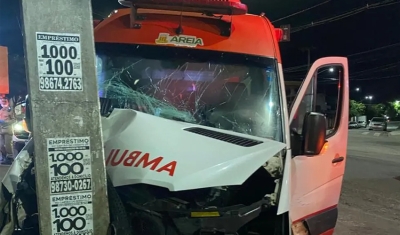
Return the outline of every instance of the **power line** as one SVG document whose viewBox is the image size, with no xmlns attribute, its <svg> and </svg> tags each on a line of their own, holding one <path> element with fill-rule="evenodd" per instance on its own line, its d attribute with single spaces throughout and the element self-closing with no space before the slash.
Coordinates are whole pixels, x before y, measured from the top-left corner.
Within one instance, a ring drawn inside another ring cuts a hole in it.
<svg viewBox="0 0 400 235">
<path fill-rule="evenodd" d="M 306 70 L 308 65 L 306 64 L 304 65 L 303 65 L 291 67 L 284 69 L 284 72 L 295 72 L 302 71 Z"/>
<path fill-rule="evenodd" d="M 399 61 L 385 65 L 376 67 L 369 69 L 363 70 L 353 73 L 350 74 L 349 79 L 354 80 L 375 80 L 375 78 L 356 79 L 357 78 L 366 76 L 365 73 L 370 72 L 368 73 L 381 72 L 391 70 L 399 67 L 400 61 Z M 384 78 L 391 78 L 394 76 L 387 76 L 385 77 L 381 77 Z M 395 75 L 394 77 L 400 76 L 400 75 Z M 369 76 L 374 76 L 372 75 L 366 75 Z M 298 71 L 296 72 L 300 72 L 302 71 Z"/>
<path fill-rule="evenodd" d="M 320 6 L 325 4 L 331 1 L 329 0 L 326 1 L 321 3 L 320 3 L 308 8 L 302 10 L 286 16 L 284 17 L 282 17 L 271 22 L 271 23 L 275 23 L 275 22 L 283 20 L 291 17 L 305 12 Z"/>
<path fill-rule="evenodd" d="M 359 81 L 372 80 L 376 80 L 389 79 L 400 78 L 400 75 L 393 75 L 389 76 L 379 77 L 372 78 L 356 79 L 351 79 L 351 81 Z"/>
<path fill-rule="evenodd" d="M 93 14 L 98 16 L 103 19 L 106 18 L 107 18 L 107 14 L 102 13 L 104 12 L 98 12 L 100 11 L 93 10 L 92 12 Z"/>
<path fill-rule="evenodd" d="M 349 58 L 356 56 L 365 54 L 382 50 L 398 46 L 400 46 L 400 42 L 399 42 L 397 43 L 396 43 L 380 47 L 356 53 L 345 56 Z M 306 69 L 308 65 L 306 64 L 302 64 L 304 65 L 301 65 L 290 67 L 284 69 L 284 72 L 297 72 L 306 70 Z"/>
<path fill-rule="evenodd" d="M 379 71 L 386 71 L 395 68 L 397 68 L 400 63 L 400 61 L 399 61 L 392 63 L 381 66 L 376 67 L 368 69 L 355 72 L 351 74 L 352 79 L 353 78 L 363 76 L 365 75 L 362 75 L 368 72 L 369 73 L 373 73 Z"/>
<path fill-rule="evenodd" d="M 367 10 L 372 9 L 383 7 L 395 4 L 400 3 L 400 1 L 392 0 L 384 0 L 384 1 L 372 4 L 368 4 L 365 6 L 345 13 L 326 19 L 321 20 L 307 24 L 302 26 L 296 27 L 291 30 L 291 33 L 299 32 L 299 31 L 324 24 L 329 22 L 333 22 L 339 20 L 358 14 Z"/>
<path fill-rule="evenodd" d="M 365 51 L 360 52 L 349 55 L 346 57 L 351 57 L 359 55 L 368 53 L 381 50 L 384 49 L 390 48 L 392 47 L 399 46 L 400 44 L 400 42 L 396 43 L 380 47 L 372 49 Z"/>
<path fill-rule="evenodd" d="M 395 79 L 400 78 L 400 75 L 391 75 L 389 76 L 377 77 L 369 78 L 357 79 L 353 79 L 349 78 L 350 81 L 367 81 L 376 80 L 391 79 Z M 304 80 L 304 77 L 298 77 L 294 78 L 291 78 L 291 80 L 301 81 Z M 331 82 L 335 82 L 333 81 L 324 81 L 324 83 L 327 82 L 325 83 Z"/>
</svg>

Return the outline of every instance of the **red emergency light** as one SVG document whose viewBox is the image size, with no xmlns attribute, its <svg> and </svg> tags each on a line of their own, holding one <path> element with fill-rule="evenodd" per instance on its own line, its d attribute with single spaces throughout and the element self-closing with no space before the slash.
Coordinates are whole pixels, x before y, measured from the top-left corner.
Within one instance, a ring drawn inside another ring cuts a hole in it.
<svg viewBox="0 0 400 235">
<path fill-rule="evenodd" d="M 177 11 L 196 12 L 217 14 L 230 15 L 242 15 L 247 13 L 248 9 L 246 5 L 239 0 L 132 0 L 128 1 L 124 0 L 119 0 L 120 4 L 126 6 L 130 5 L 136 8 L 157 9 L 170 10 Z"/>
<path fill-rule="evenodd" d="M 290 40 L 290 32 L 291 28 L 290 25 L 283 25 L 279 27 L 281 28 L 276 28 L 275 31 L 275 35 L 278 42 L 289 42 Z"/>
<path fill-rule="evenodd" d="M 278 42 L 282 41 L 283 37 L 283 30 L 278 28 L 276 28 L 275 31 L 275 35 Z"/>
</svg>

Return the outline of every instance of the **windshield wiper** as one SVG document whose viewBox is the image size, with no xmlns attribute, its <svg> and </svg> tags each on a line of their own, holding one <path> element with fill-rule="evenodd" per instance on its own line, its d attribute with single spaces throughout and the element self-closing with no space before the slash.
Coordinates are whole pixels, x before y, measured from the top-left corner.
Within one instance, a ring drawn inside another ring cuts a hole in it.
<svg viewBox="0 0 400 235">
<path fill-rule="evenodd" d="M 183 122 L 193 124 L 205 126 L 211 127 L 215 128 L 216 126 L 210 122 L 206 120 L 203 120 L 198 123 L 193 122 L 185 120 L 185 119 L 177 117 L 173 117 L 169 119 L 171 119 L 171 120 Z"/>
<path fill-rule="evenodd" d="M 171 119 L 171 120 L 183 122 L 188 123 L 192 123 L 193 124 L 195 123 L 186 120 L 182 118 L 177 117 L 173 117 L 169 119 Z"/>
</svg>

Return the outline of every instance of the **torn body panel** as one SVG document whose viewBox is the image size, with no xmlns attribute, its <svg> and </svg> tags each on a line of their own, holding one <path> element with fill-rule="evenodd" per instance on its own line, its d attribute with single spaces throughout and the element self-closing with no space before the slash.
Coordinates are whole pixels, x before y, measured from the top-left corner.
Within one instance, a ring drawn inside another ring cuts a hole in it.
<svg viewBox="0 0 400 235">
<path fill-rule="evenodd" d="M 143 183 L 164 187 L 172 191 L 176 191 L 221 186 L 240 185 L 268 160 L 280 158 L 274 156 L 284 148 L 285 144 L 272 140 L 248 136 L 231 132 L 162 118 L 132 110 L 115 109 L 110 116 L 102 119 L 105 144 L 105 151 L 107 155 L 107 170 L 115 187 L 119 186 Z M 195 127 L 201 129 L 206 133 L 213 131 L 213 136 L 194 133 L 186 130 Z M 249 147 L 241 145 L 240 141 L 256 141 L 257 145 Z M 278 162 L 275 160 L 269 165 L 275 175 Z M 234 141 L 237 136 L 239 142 Z M 216 151 L 223 148 L 225 151 Z M 117 154 L 116 150 L 120 150 Z"/>
</svg>

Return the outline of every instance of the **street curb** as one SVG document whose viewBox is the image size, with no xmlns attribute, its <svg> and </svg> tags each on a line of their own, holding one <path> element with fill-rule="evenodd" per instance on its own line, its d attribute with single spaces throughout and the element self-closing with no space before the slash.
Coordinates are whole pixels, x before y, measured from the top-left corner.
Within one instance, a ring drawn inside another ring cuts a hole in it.
<svg viewBox="0 0 400 235">
<path fill-rule="evenodd" d="M 396 131 L 392 132 L 389 132 L 389 135 L 396 136 L 400 136 L 400 131 Z"/>
</svg>

